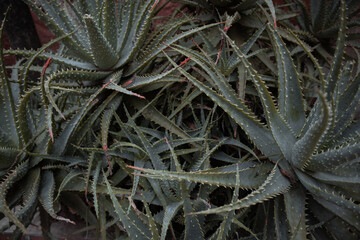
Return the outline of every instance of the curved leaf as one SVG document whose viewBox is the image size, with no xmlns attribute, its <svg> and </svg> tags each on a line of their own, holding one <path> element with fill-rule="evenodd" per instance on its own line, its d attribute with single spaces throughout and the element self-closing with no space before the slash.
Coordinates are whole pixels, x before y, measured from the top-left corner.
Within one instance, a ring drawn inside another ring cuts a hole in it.
<svg viewBox="0 0 360 240">
<path fill-rule="evenodd" d="M 215 208 L 193 213 L 191 214 L 212 214 L 231 211 L 237 209 L 248 207 L 262 202 L 270 199 L 274 197 L 287 191 L 290 187 L 290 183 L 288 179 L 281 174 L 279 169 L 277 165 L 275 165 L 268 177 L 260 187 L 252 192 L 244 198 L 230 204 Z M 240 182 L 241 185 L 241 179 Z"/>
</svg>

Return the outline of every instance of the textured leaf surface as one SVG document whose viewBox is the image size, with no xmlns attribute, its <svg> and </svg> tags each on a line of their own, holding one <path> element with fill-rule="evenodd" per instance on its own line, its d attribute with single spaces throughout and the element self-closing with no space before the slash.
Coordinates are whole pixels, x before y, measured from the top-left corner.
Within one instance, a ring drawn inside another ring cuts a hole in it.
<svg viewBox="0 0 360 240">
<path fill-rule="evenodd" d="M 141 226 L 136 225 L 134 222 L 124 210 L 120 204 L 119 204 L 118 200 L 114 194 L 110 185 L 109 182 L 104 174 L 104 180 L 111 198 L 111 200 L 115 209 L 115 211 L 120 220 L 123 224 L 128 234 L 131 238 L 140 239 L 151 239 L 151 233 L 149 229 L 143 225 Z"/>
<path fill-rule="evenodd" d="M 242 199 L 227 205 L 199 212 L 193 213 L 194 214 L 210 214 L 217 213 L 226 212 L 247 207 L 253 205 L 257 204 L 272 198 L 287 191 L 290 186 L 289 180 L 281 174 L 276 164 L 271 172 L 268 177 L 260 187 L 249 194 L 249 195 Z M 241 180 L 240 183 L 241 185 Z"/>
<path fill-rule="evenodd" d="M 13 186 L 15 182 L 22 178 L 27 172 L 29 163 L 30 162 L 26 161 L 20 164 L 12 171 L 9 174 L 1 184 L 0 187 L 0 211 L 11 221 L 19 228 L 25 233 L 26 232 L 27 232 L 26 228 L 18 219 L 15 215 L 10 209 L 7 203 L 6 199 L 6 195 L 9 189 Z"/>
<path fill-rule="evenodd" d="M 360 230 L 360 206 L 350 200 L 349 200 L 335 192 L 327 185 L 323 183 L 319 182 L 304 174 L 297 170 L 297 174 L 300 180 L 309 192 L 316 196 L 315 199 L 319 199 L 319 203 L 343 219 L 356 228 Z"/>
<path fill-rule="evenodd" d="M 146 173 L 145 177 L 167 180 L 183 180 L 207 184 L 220 186 L 235 187 L 237 171 L 233 169 L 229 170 L 222 169 L 223 173 L 218 168 L 216 172 L 211 170 L 194 172 L 173 172 L 153 170 L 151 169 L 135 168 Z M 243 189 L 254 189 L 260 186 L 266 179 L 266 175 L 263 173 L 272 169 L 271 164 L 261 164 L 256 166 L 248 167 L 241 169 L 241 165 L 236 165 L 232 168 L 239 167 L 239 171 L 240 179 L 239 187 Z"/>
<path fill-rule="evenodd" d="M 306 223 L 305 206 L 306 202 L 305 195 L 306 194 L 304 190 L 301 186 L 296 186 L 284 194 L 285 207 L 286 211 L 286 215 L 289 222 L 290 230 L 293 239 L 306 239 L 307 231 Z"/>
</svg>

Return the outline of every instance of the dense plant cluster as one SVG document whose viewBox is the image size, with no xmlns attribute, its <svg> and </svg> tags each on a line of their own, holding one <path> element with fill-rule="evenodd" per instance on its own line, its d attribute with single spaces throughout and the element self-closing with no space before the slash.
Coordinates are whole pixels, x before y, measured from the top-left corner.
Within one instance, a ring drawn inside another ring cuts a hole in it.
<svg viewBox="0 0 360 240">
<path fill-rule="evenodd" d="M 96 239 L 360 239 L 360 137 L 359 105 L 360 101 L 360 71 L 358 34 L 360 5 L 356 0 L 309 1 L 308 5 L 298 0 L 278 1 L 247 1 L 213 0 L 183 1 L 175 14 L 159 25 L 153 25 L 159 11 L 167 4 L 154 0 L 123 1 L 99 0 L 84 1 L 23 0 L 57 38 L 36 50 L 0 48 L 0 74 L 1 78 L 0 107 L 0 217 L 10 220 L 0 231 L 16 226 L 12 239 L 18 239 L 25 233 L 36 212 L 40 212 L 44 237 L 51 240 L 50 221 L 74 223 L 69 209 L 95 230 Z M 16 55 L 18 60 L 13 66 L 6 66 L 3 58 L 8 55 Z M 48 48 L 59 42 L 61 47 L 55 51 Z M 44 66 L 34 64 L 35 60 L 43 60 Z M 1 37 L 6 21 L 6 15 L 1 26 Z"/>
</svg>

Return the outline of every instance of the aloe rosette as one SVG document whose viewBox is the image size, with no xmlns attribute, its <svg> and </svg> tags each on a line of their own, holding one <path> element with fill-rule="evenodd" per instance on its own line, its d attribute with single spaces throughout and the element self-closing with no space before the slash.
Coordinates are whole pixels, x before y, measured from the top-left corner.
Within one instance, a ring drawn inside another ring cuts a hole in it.
<svg viewBox="0 0 360 240">
<path fill-rule="evenodd" d="M 57 37 L 37 50 L 1 49 L 1 59 L 4 53 L 23 57 L 15 66 L 7 67 L 1 62 L 1 120 L 7 123 L 1 126 L 1 175 L 3 180 L 1 184 L 0 211 L 18 227 L 15 237 L 25 231 L 35 213 L 38 206 L 54 219 L 70 221 L 57 215 L 62 203 L 74 209 L 91 224 L 97 224 L 104 211 L 104 204 L 93 213 L 85 214 L 88 207 L 78 193 L 91 192 L 95 194 L 115 195 L 132 194 L 127 190 L 113 187 L 108 191 L 100 170 L 107 167 L 106 175 L 112 174 L 111 165 L 115 164 L 111 155 L 109 131 L 113 125 L 116 110 L 125 102 L 131 107 L 142 108 L 147 104 L 142 94 L 133 91 L 144 93 L 183 80 L 173 75 L 174 70 L 166 71 L 166 64 L 158 56 L 166 46 L 162 43 L 171 44 L 216 24 L 190 28 L 183 31 L 179 28 L 194 20 L 190 18 L 175 20 L 156 31 L 150 31 L 158 2 L 154 0 L 130 1 L 30 1 L 25 1 L 29 6 Z M 157 118 L 165 126 L 184 136 L 184 132 L 175 128 L 173 123 L 158 112 L 150 115 Z M 24 181 L 27 189 L 15 195 L 10 189 L 20 186 Z M 47 50 L 52 44 L 62 42 L 56 53 Z M 41 59 L 47 62 L 41 67 L 33 66 L 34 59 Z M 146 75 L 146 69 L 155 66 L 155 61 L 159 71 Z M 39 72 L 40 79 L 29 78 L 29 71 Z M 127 148 L 137 148 L 133 143 L 123 143 Z M 7 68 L 12 68 L 13 73 L 11 77 L 7 77 Z M 14 213 L 12 209 L 20 204 L 21 210 Z M 100 145 L 101 152 L 94 152 L 95 148 Z M 91 148 L 82 149 L 84 144 Z M 144 115 L 152 109 L 144 110 Z M 3 20 L 1 31 L 5 24 Z M 102 184 L 97 180 L 101 178 Z"/>
<path fill-rule="evenodd" d="M 320 82 L 317 92 L 317 101 L 308 114 L 305 110 L 306 102 L 304 98 L 301 81 L 289 51 L 278 33 L 277 29 L 268 24 L 267 28 L 273 44 L 277 65 L 277 88 L 278 96 L 276 100 L 260 75 L 251 64 L 246 54 L 223 32 L 235 55 L 240 59 L 255 87 L 264 110 L 266 125 L 262 123 L 257 115 L 251 111 L 237 95 L 228 81 L 208 55 L 177 45 L 170 46 L 172 49 L 188 57 L 202 69 L 207 81 L 203 82 L 194 77 L 169 58 L 172 63 L 189 81 L 218 105 L 241 127 L 252 142 L 274 165 L 264 182 L 245 197 L 230 204 L 194 213 L 192 214 L 218 214 L 231 213 L 235 210 L 245 208 L 272 199 L 269 217 L 263 234 L 282 239 L 306 239 L 308 235 L 329 234 L 317 229 L 310 224 L 319 224 L 334 236 L 355 239 L 359 236 L 360 225 L 359 188 L 359 155 L 360 151 L 359 132 L 359 121 L 354 119 L 355 112 L 359 105 L 360 95 L 360 74 L 354 75 L 350 63 L 342 67 L 344 52 L 346 18 L 345 1 L 341 1 L 340 28 L 333 63 L 326 77 L 318 62 L 296 35 L 292 35 L 312 61 L 318 72 Z M 172 178 L 198 182 L 191 172 L 186 177 L 177 172 L 166 174 Z M 148 169 L 143 169 L 146 177 L 159 178 L 159 173 Z M 211 175 L 201 183 L 215 184 Z M 239 187 L 245 187 L 240 179 Z M 271 230 L 272 225 L 276 230 Z"/>
</svg>

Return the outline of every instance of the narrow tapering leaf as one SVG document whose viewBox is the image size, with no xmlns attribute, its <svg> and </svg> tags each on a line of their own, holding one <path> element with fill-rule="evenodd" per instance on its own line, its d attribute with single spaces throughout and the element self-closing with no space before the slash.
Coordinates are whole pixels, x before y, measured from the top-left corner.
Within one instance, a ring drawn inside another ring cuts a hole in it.
<svg viewBox="0 0 360 240">
<path fill-rule="evenodd" d="M 302 239 L 306 239 L 307 231 L 306 223 L 305 206 L 306 202 L 305 195 L 306 194 L 302 186 L 295 186 L 287 192 L 284 195 L 285 206 L 287 219 L 288 220 L 292 237 L 291 239 L 296 239 L 300 240 Z"/>
<path fill-rule="evenodd" d="M 301 86 L 300 85 L 300 81 L 294 64 L 289 51 L 288 51 L 277 30 L 270 27 L 271 34 L 273 39 L 273 42 L 276 48 L 275 52 L 277 60 L 278 72 L 278 81 L 279 85 L 278 90 L 279 91 L 278 104 L 279 110 L 282 115 L 289 124 L 293 132 L 298 136 L 305 122 L 305 116 L 304 105 Z"/>
<path fill-rule="evenodd" d="M 111 45 L 105 38 L 101 31 L 97 26 L 94 19 L 90 15 L 85 15 L 84 20 L 86 25 L 87 33 L 89 38 L 93 60 L 94 64 L 100 68 L 105 70 L 110 68 L 115 65 L 118 59 Z"/>
<path fill-rule="evenodd" d="M 291 148 L 295 142 L 295 137 L 288 125 L 288 123 L 279 113 L 276 107 L 272 96 L 268 90 L 267 87 L 262 80 L 255 69 L 251 65 L 251 63 L 247 60 L 245 56 L 236 45 L 234 41 L 230 39 L 226 33 L 222 31 L 224 35 L 229 42 L 244 65 L 256 87 L 264 109 L 269 127 L 274 139 L 278 145 L 284 156 L 288 159 L 291 155 Z"/>
<path fill-rule="evenodd" d="M 27 232 L 26 228 L 19 220 L 15 215 L 10 209 L 7 202 L 6 197 L 8 190 L 13 186 L 15 182 L 22 178 L 27 172 L 29 165 L 29 161 L 25 161 L 18 165 L 14 170 L 10 172 L 0 186 L 0 211 L 12 222 L 25 233 Z"/>
<path fill-rule="evenodd" d="M 343 59 L 345 43 L 346 32 L 346 23 L 347 19 L 346 12 L 346 4 L 345 0 L 341 0 L 340 17 L 340 27 L 339 29 L 337 41 L 333 64 L 331 67 L 330 72 L 327 77 L 326 82 L 326 87 L 325 91 L 327 94 L 327 99 L 329 100 L 332 95 L 332 93 L 334 90 L 337 83 L 340 72 L 341 66 Z"/>
<path fill-rule="evenodd" d="M 217 172 L 209 170 L 194 172 L 172 172 L 155 170 L 142 168 L 138 168 L 132 167 L 141 171 L 148 174 L 142 176 L 152 178 L 166 180 L 183 180 L 205 184 L 220 186 L 235 187 L 237 170 L 231 170 L 222 169 L 223 173 L 219 168 Z M 263 173 L 272 169 L 270 164 L 262 164 L 257 166 L 249 167 L 242 169 L 240 167 L 240 183 L 239 187 L 243 189 L 254 189 L 258 187 L 266 180 L 266 175 Z"/>
<path fill-rule="evenodd" d="M 104 180 L 108 190 L 113 206 L 118 217 L 120 221 L 121 221 L 129 236 L 130 237 L 136 239 L 151 239 L 151 233 L 149 229 L 147 228 L 140 228 L 143 226 L 137 226 L 132 220 L 129 216 L 124 210 L 118 200 L 114 194 L 114 193 L 105 174 L 103 174 Z M 143 231 L 144 229 L 148 230 L 144 233 Z"/>
<path fill-rule="evenodd" d="M 268 177 L 260 187 L 252 192 L 244 198 L 230 204 L 219 207 L 206 210 L 194 213 L 192 214 L 211 214 L 231 211 L 235 209 L 239 209 L 247 207 L 263 202 L 276 196 L 277 195 L 282 194 L 288 190 L 290 186 L 290 181 L 285 177 L 281 173 L 277 165 L 276 164 Z"/>
<path fill-rule="evenodd" d="M 327 102 L 326 101 L 325 97 L 322 93 L 318 92 L 319 98 L 321 102 L 321 106 L 322 110 L 321 114 L 309 128 L 306 133 L 302 136 L 300 140 L 298 140 L 292 150 L 291 161 L 293 165 L 301 169 L 304 168 L 308 164 L 310 157 L 314 154 L 317 149 L 319 140 L 322 136 L 327 130 L 329 126 L 329 122 L 331 118 L 331 111 Z"/>
</svg>

